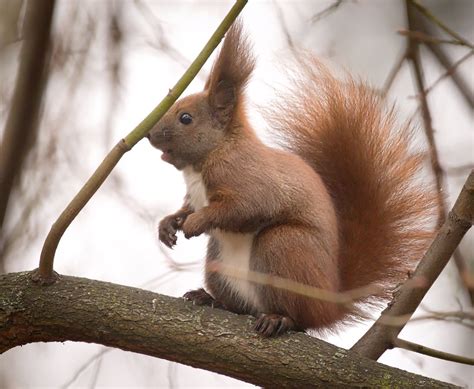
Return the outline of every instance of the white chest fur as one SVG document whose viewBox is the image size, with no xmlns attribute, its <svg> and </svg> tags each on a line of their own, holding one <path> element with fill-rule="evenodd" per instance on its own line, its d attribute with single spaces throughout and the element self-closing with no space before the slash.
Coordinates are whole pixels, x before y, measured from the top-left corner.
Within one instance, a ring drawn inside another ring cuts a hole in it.
<svg viewBox="0 0 474 389">
<path fill-rule="evenodd" d="M 219 258 L 226 267 L 225 272 L 230 274 L 221 274 L 226 281 L 229 288 L 243 301 L 248 305 L 258 310 L 260 306 L 259 300 L 254 285 L 248 282 L 245 278 L 249 271 L 250 258 L 254 234 L 246 234 L 227 232 L 217 229 L 210 233 L 219 243 Z M 187 167 L 183 169 L 184 178 L 187 188 L 187 193 L 190 205 L 197 211 L 209 204 L 205 186 L 201 174 L 194 171 L 192 167 Z M 235 276 L 231 275 L 234 270 Z"/>
<path fill-rule="evenodd" d="M 187 167 L 183 169 L 184 180 L 186 184 L 187 190 L 187 196 L 188 194 L 190 204 L 193 208 L 196 211 L 208 205 L 208 201 L 207 197 L 206 190 L 202 177 L 200 173 L 194 171 L 193 167 Z"/>
<path fill-rule="evenodd" d="M 222 277 L 226 280 L 227 285 L 237 296 L 246 305 L 259 311 L 261 310 L 260 303 L 254 284 L 248 282 L 248 273 L 250 269 L 250 260 L 254 234 L 246 233 L 247 234 L 227 232 L 217 229 L 211 233 L 214 238 L 218 240 L 219 244 L 219 258 L 224 266 Z"/>
</svg>

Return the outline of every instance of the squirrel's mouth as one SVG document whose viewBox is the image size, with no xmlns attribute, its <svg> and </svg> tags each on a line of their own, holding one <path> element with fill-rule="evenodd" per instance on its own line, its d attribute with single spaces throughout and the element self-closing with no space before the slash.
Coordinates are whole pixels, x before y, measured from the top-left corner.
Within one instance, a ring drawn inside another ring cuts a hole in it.
<svg viewBox="0 0 474 389">
<path fill-rule="evenodd" d="M 171 162 L 172 154 L 173 150 L 171 149 L 164 149 L 161 158 L 162 160 L 169 163 Z"/>
</svg>

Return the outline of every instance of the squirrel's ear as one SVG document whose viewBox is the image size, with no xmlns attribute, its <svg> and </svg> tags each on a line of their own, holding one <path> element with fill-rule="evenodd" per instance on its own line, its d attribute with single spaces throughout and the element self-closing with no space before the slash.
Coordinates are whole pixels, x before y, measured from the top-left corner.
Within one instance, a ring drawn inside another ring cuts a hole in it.
<svg viewBox="0 0 474 389">
<path fill-rule="evenodd" d="M 227 122 L 231 116 L 236 103 L 236 98 L 235 89 L 231 82 L 224 80 L 220 80 L 214 89 L 209 90 L 209 104 L 213 110 L 216 114 L 219 121 L 223 123 Z"/>
</svg>

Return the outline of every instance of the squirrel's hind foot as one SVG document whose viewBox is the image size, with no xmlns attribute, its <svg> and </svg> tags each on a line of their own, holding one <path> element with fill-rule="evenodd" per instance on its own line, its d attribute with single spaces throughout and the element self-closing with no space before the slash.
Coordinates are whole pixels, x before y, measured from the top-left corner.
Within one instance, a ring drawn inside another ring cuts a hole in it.
<svg viewBox="0 0 474 389">
<path fill-rule="evenodd" d="M 261 335 L 265 337 L 272 337 L 281 335 L 291 330 L 297 329 L 293 320 L 289 317 L 277 314 L 268 314 L 262 313 L 258 318 L 253 328 Z"/>
<path fill-rule="evenodd" d="M 208 293 L 202 288 L 197 289 L 189 291 L 183 295 L 184 300 L 192 301 L 194 305 L 203 306 L 210 306 L 214 308 L 218 308 L 225 309 L 225 307 L 223 304 L 216 300 Z"/>
</svg>

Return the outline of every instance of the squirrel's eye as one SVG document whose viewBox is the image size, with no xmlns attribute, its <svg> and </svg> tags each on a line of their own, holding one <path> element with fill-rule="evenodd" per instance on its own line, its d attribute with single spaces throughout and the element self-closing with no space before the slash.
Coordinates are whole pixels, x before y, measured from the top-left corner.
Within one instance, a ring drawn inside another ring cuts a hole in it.
<svg viewBox="0 0 474 389">
<path fill-rule="evenodd" d="M 187 125 L 191 123 L 192 121 L 192 116 L 188 113 L 182 113 L 179 119 L 181 123 Z"/>
</svg>

